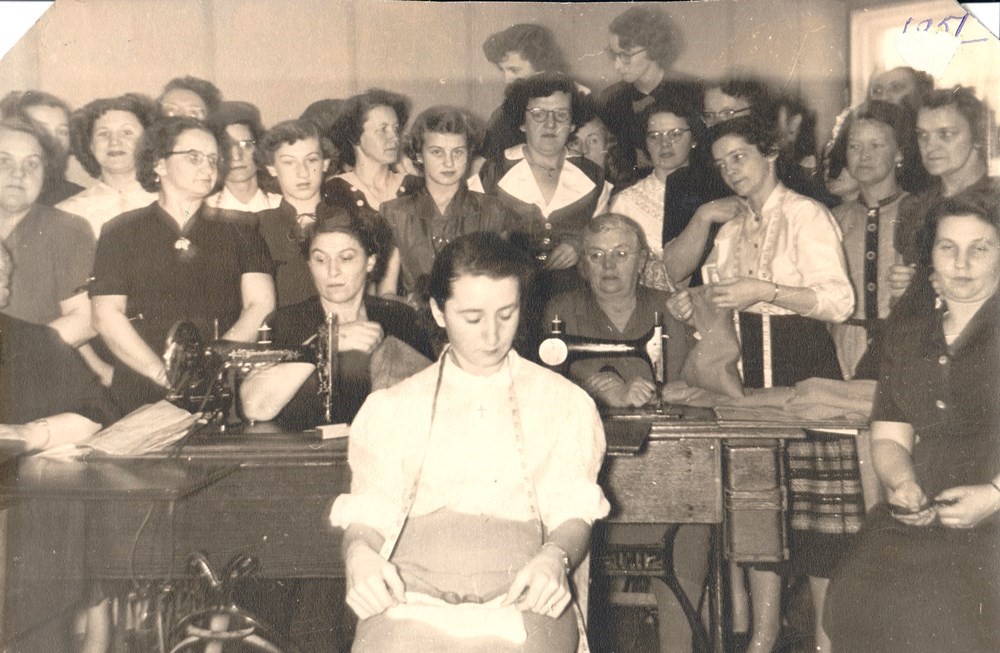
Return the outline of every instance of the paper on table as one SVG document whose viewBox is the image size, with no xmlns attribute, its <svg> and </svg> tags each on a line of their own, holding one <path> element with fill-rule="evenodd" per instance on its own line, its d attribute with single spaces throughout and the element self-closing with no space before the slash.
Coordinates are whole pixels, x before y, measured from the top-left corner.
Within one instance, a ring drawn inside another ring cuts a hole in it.
<svg viewBox="0 0 1000 653">
<path fill-rule="evenodd" d="M 201 415 L 193 414 L 162 400 L 153 404 L 144 405 L 80 444 L 82 447 L 94 449 L 110 455 L 138 455 L 163 450 L 186 435 Z"/>
</svg>

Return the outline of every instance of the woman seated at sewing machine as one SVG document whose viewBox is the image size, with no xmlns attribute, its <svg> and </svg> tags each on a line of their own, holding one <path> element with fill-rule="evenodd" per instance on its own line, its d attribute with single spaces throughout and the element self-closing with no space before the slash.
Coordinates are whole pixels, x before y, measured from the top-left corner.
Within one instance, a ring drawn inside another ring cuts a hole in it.
<svg viewBox="0 0 1000 653">
<path fill-rule="evenodd" d="M 419 325 L 415 311 L 402 303 L 366 294 L 367 281 L 379 258 L 387 254 L 390 243 L 381 242 L 378 229 L 365 217 L 349 215 L 345 210 L 324 208 L 319 220 L 308 232 L 302 249 L 318 295 L 299 303 L 280 308 L 273 321 L 273 342 L 277 348 L 293 348 L 306 344 L 317 358 L 315 367 L 298 363 L 280 363 L 275 367 L 252 373 L 242 382 L 241 395 L 244 414 L 250 419 L 267 420 L 276 416 L 289 427 L 310 428 L 318 424 L 350 422 L 373 387 L 383 387 L 429 365 L 434 356 L 428 336 Z M 323 354 L 330 331 L 326 327 L 328 316 L 334 316 L 335 360 L 331 367 Z M 332 376 L 334 380 L 331 397 L 327 380 Z"/>
<path fill-rule="evenodd" d="M 666 316 L 664 326 L 667 335 L 666 370 L 668 378 L 676 378 L 687 351 L 685 326 L 667 313 L 666 303 L 670 293 L 640 285 L 640 276 L 651 255 L 642 226 L 630 218 L 612 213 L 595 217 L 584 227 L 582 251 L 577 267 L 586 286 L 557 295 L 546 305 L 544 326 L 546 331 L 556 317 L 563 322 L 566 335 L 596 340 L 636 340 L 648 335 L 654 325 L 656 312 Z M 614 407 L 640 407 L 655 397 L 656 390 L 650 365 L 640 357 L 588 358 L 571 362 L 569 377 L 584 387 L 599 404 Z"/>
<path fill-rule="evenodd" d="M 493 232 L 479 232 L 455 239 L 437 254 L 429 280 L 430 304 L 436 322 L 448 331 L 449 345 L 436 364 L 391 388 L 371 394 L 351 428 L 349 455 L 352 474 L 351 493 L 338 496 L 331 513 L 331 524 L 345 529 L 343 544 L 347 582 L 347 604 L 360 616 L 353 652 L 429 651 L 573 653 L 579 634 L 568 576 L 588 552 L 591 524 L 610 510 L 596 479 L 605 451 L 603 427 L 592 400 L 581 390 L 552 372 L 519 357 L 512 349 L 522 304 L 522 290 L 534 265 L 528 256 Z"/>
<path fill-rule="evenodd" d="M 666 303 L 669 293 L 640 285 L 641 271 L 651 255 L 642 227 L 632 219 L 618 214 L 603 214 L 590 221 L 583 231 L 582 253 L 577 267 L 587 286 L 558 295 L 550 300 L 545 310 L 546 326 L 559 317 L 567 337 L 591 340 L 645 340 L 655 324 L 655 312 L 664 316 L 664 330 L 668 336 L 665 353 L 667 378 L 677 378 L 687 350 L 685 327 L 667 314 Z M 570 363 L 569 376 L 586 390 L 599 404 L 612 407 L 640 407 L 658 398 L 651 365 L 639 356 L 583 358 Z M 696 601 L 707 574 L 709 530 L 705 525 L 682 525 L 673 540 L 674 573 L 687 594 Z M 654 578 L 650 587 L 658 602 L 659 639 L 662 651 L 690 651 L 692 638 L 687 618 L 676 598 L 662 581 Z M 615 526 L 608 527 L 607 540 L 617 546 L 661 542 L 668 526 Z"/>
</svg>

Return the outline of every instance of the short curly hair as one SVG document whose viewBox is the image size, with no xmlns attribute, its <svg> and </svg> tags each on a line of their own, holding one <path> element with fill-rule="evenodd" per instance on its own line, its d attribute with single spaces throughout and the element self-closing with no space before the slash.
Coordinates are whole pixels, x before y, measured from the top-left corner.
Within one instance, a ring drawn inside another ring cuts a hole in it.
<svg viewBox="0 0 1000 653">
<path fill-rule="evenodd" d="M 65 101 L 50 93 L 38 90 L 27 90 L 25 91 L 12 91 L 0 99 L 0 118 L 5 119 L 16 117 L 27 117 L 25 109 L 36 106 L 46 106 L 63 110 L 68 118 L 71 114 L 71 109 Z"/>
<path fill-rule="evenodd" d="M 44 161 L 43 171 L 44 177 L 42 193 L 46 192 L 51 185 L 62 178 L 65 167 L 65 155 L 56 139 L 38 122 L 27 118 L 14 116 L 0 122 L 0 131 L 12 131 L 24 133 L 34 138 L 39 144 L 42 150 Z"/>
<path fill-rule="evenodd" d="M 111 111 L 121 111 L 133 114 L 145 131 L 159 116 L 159 110 L 155 102 L 145 95 L 129 93 L 121 96 L 94 100 L 74 112 L 70 118 L 71 136 L 71 149 L 83 168 L 95 179 L 101 176 L 101 167 L 92 150 L 93 129 L 96 121 L 105 114 Z"/>
<path fill-rule="evenodd" d="M 707 132 L 700 118 L 699 108 L 692 100 L 678 94 L 659 99 L 640 113 L 639 119 L 643 132 L 647 132 L 650 119 L 657 114 L 670 113 L 684 120 L 690 129 L 694 144 L 704 141 Z M 642 144 L 643 149 L 648 157 L 650 154 L 645 139 L 643 139 Z"/>
<path fill-rule="evenodd" d="M 981 190 L 973 192 L 964 192 L 954 196 L 943 198 L 933 205 L 929 211 L 925 225 L 920 235 L 920 259 L 922 263 L 929 266 L 932 262 L 932 251 L 939 224 L 945 217 L 971 215 L 990 225 L 1000 234 L 1000 190 L 995 186 L 987 190 Z"/>
<path fill-rule="evenodd" d="M 159 192 L 161 186 L 159 176 L 155 170 L 157 163 L 173 151 L 177 140 L 182 133 L 192 130 L 204 132 L 212 136 L 218 145 L 218 179 L 211 193 L 221 189 L 228 171 L 229 159 L 228 148 L 222 146 L 225 140 L 215 127 L 194 118 L 182 116 L 160 118 L 144 131 L 139 143 L 136 154 L 136 179 L 147 192 Z"/>
<path fill-rule="evenodd" d="M 957 85 L 949 89 L 936 89 L 925 95 L 921 102 L 920 111 L 925 109 L 932 110 L 952 106 L 961 114 L 970 126 L 973 143 L 983 149 L 983 157 L 986 157 L 985 149 L 990 138 L 990 108 L 988 104 L 976 97 L 974 88 Z"/>
<path fill-rule="evenodd" d="M 259 142 L 256 152 L 258 166 L 262 169 L 266 166 L 273 166 L 275 162 L 275 154 L 283 145 L 290 145 L 302 140 L 316 139 L 319 144 L 324 159 L 332 159 L 334 155 L 333 147 L 327 138 L 323 137 L 316 124 L 308 120 L 299 118 L 280 122 L 267 131 Z"/>
<path fill-rule="evenodd" d="M 429 108 L 417 116 L 404 143 L 405 154 L 412 160 L 415 167 L 422 170 L 424 165 L 417 159 L 423 148 L 426 133 L 452 134 L 465 136 L 470 160 L 479 153 L 482 143 L 484 129 L 478 119 L 465 109 L 458 107 L 441 105 Z"/>
<path fill-rule="evenodd" d="M 683 37 L 673 20 L 662 9 L 646 6 L 638 6 L 629 9 L 615 18 L 610 24 L 609 31 L 618 37 L 620 46 L 624 49 L 643 48 L 648 58 L 665 70 L 671 68 L 683 50 Z"/>
<path fill-rule="evenodd" d="M 408 119 L 410 111 L 410 100 L 405 96 L 381 89 L 369 89 L 364 93 L 350 97 L 344 102 L 339 114 L 330 129 L 328 136 L 339 153 L 341 163 L 351 167 L 357 164 L 355 149 L 359 144 L 370 110 L 380 106 L 385 106 L 393 110 L 399 123 L 401 131 Z"/>
<path fill-rule="evenodd" d="M 525 123 L 527 106 L 532 99 L 548 97 L 558 92 L 566 93 L 571 97 L 572 133 L 595 117 L 595 108 L 593 104 L 586 101 L 586 96 L 581 92 L 571 77 L 558 73 L 541 73 L 529 78 L 516 80 L 509 85 L 505 92 L 505 99 L 501 107 L 501 118 L 508 133 L 521 135 L 520 142 L 524 142 L 524 136 L 520 129 Z"/>
<path fill-rule="evenodd" d="M 918 190 L 910 179 L 915 179 L 921 163 L 915 136 L 915 117 L 907 107 L 880 100 L 868 100 L 855 111 L 851 122 L 843 128 L 848 132 L 846 139 L 850 141 L 850 131 L 856 127 L 859 121 L 867 120 L 881 123 L 891 128 L 897 149 L 903 160 L 902 164 L 897 176 L 901 186 L 910 193 Z"/>
<path fill-rule="evenodd" d="M 222 101 L 222 93 L 213 83 L 207 80 L 188 75 L 170 80 L 164 87 L 157 101 L 161 102 L 164 96 L 172 90 L 186 90 L 194 93 L 200 97 L 205 105 L 207 116 L 212 116 L 218 109 Z"/>
<path fill-rule="evenodd" d="M 715 125 L 708 129 L 707 142 L 713 145 L 717 141 L 723 137 L 732 135 L 740 137 L 753 146 L 764 156 L 776 156 L 779 152 L 779 137 L 776 126 L 763 120 L 756 116 L 741 116 Z"/>
<path fill-rule="evenodd" d="M 779 105 L 779 100 L 776 93 L 768 83 L 761 79 L 751 76 L 741 75 L 726 78 L 707 85 L 704 90 L 717 89 L 728 96 L 745 100 L 750 106 L 751 112 L 765 122 L 777 122 Z"/>
<path fill-rule="evenodd" d="M 481 47 L 489 63 L 499 66 L 509 53 L 515 52 L 530 63 L 536 72 L 554 72 L 569 73 L 569 68 L 551 30 L 541 25 L 533 24 L 516 24 L 506 29 L 490 35 Z"/>
</svg>

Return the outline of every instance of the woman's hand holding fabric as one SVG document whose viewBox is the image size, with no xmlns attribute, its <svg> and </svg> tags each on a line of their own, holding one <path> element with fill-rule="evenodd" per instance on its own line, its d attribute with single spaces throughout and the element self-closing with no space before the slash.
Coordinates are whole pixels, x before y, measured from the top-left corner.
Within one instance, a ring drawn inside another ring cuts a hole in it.
<svg viewBox="0 0 1000 653">
<path fill-rule="evenodd" d="M 549 255 L 545 264 L 545 268 L 551 270 L 560 270 L 575 266 L 579 259 L 579 253 L 575 247 L 569 243 L 560 243 Z"/>
<path fill-rule="evenodd" d="M 667 311 L 676 319 L 683 321 L 687 321 L 693 316 L 693 302 L 688 291 L 684 290 L 672 295 L 666 302 Z"/>
<path fill-rule="evenodd" d="M 569 604 L 572 598 L 568 580 L 562 559 L 547 546 L 531 559 L 516 575 L 502 605 L 513 605 L 523 612 L 531 611 L 541 615 L 558 618 Z"/>
<path fill-rule="evenodd" d="M 379 323 L 371 321 L 356 321 L 342 324 L 338 328 L 338 347 L 339 351 L 355 350 L 370 354 L 380 344 L 384 337 L 384 331 Z"/>
<path fill-rule="evenodd" d="M 888 497 L 888 503 L 912 511 L 912 514 L 893 514 L 894 518 L 903 523 L 913 526 L 928 526 L 936 520 L 936 514 L 919 484 L 914 481 L 906 481 L 889 490 Z"/>
<path fill-rule="evenodd" d="M 953 487 L 943 491 L 935 498 L 937 515 L 942 525 L 949 528 L 962 529 L 973 528 L 985 519 L 1000 511 L 1000 493 L 991 485 L 962 486 Z"/>
<path fill-rule="evenodd" d="M 710 299 L 717 308 L 741 310 L 759 302 L 765 302 L 773 299 L 775 285 L 770 282 L 758 279 L 746 278 L 740 278 L 726 279 L 711 285 L 708 291 Z"/>
<path fill-rule="evenodd" d="M 405 602 L 405 586 L 395 565 L 385 559 L 364 542 L 356 542 L 345 557 L 347 583 L 346 602 L 361 620 L 380 614 L 397 604 Z"/>
</svg>

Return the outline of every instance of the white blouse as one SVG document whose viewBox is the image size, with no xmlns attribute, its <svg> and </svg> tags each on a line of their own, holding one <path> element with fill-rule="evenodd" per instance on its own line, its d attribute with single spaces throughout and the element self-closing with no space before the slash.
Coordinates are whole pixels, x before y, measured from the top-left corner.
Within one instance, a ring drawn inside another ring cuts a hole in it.
<svg viewBox="0 0 1000 653">
<path fill-rule="evenodd" d="M 95 185 L 57 204 L 56 208 L 84 218 L 92 227 L 95 237 L 99 237 L 102 225 L 123 213 L 148 206 L 158 199 L 158 194 L 145 191 L 137 181 L 126 191 L 120 191 L 99 180 Z"/>
<path fill-rule="evenodd" d="M 611 212 L 623 215 L 636 221 L 642 228 L 651 251 L 659 258 L 662 258 L 663 216 L 666 187 L 665 183 L 657 178 L 655 174 L 650 174 L 635 184 L 619 192 L 613 199 L 611 203 Z"/>
<path fill-rule="evenodd" d="M 569 160 L 564 160 L 555 191 L 550 201 L 546 202 L 524 153 L 525 145 L 521 144 L 507 149 L 504 155 L 507 159 L 519 161 L 500 179 L 497 186 L 512 196 L 524 202 L 537 206 L 545 218 L 560 209 L 570 205 L 592 192 L 597 185 L 579 168 Z M 612 185 L 604 180 L 594 213 L 595 216 L 606 212 Z M 485 192 L 478 173 L 468 181 L 468 189 L 481 193 Z"/>
<path fill-rule="evenodd" d="M 579 518 L 589 523 L 608 514 L 610 507 L 596 481 L 605 450 L 603 426 L 592 399 L 581 389 L 559 375 L 510 353 L 505 367 L 487 378 L 464 372 L 447 354 L 432 366 L 394 386 L 371 394 L 350 426 L 349 459 L 352 471 L 351 493 L 337 497 L 330 514 L 331 525 L 344 528 L 353 523 L 363 523 L 390 537 L 404 506 L 404 494 L 410 489 L 422 459 L 424 463 L 410 516 L 425 515 L 443 508 L 467 514 L 482 514 L 525 521 L 535 518 L 525 487 L 526 471 L 533 484 L 542 521 L 550 531 L 570 519 Z M 513 381 L 515 402 L 523 430 L 525 449 L 523 460 L 516 443 L 510 388 Z M 427 440 L 440 365 L 445 366 L 434 419 L 433 432 Z"/>
<path fill-rule="evenodd" d="M 244 203 L 231 193 L 225 186 L 220 192 L 210 196 L 206 199 L 206 204 L 210 207 L 225 210 L 233 210 L 253 213 L 265 210 L 276 208 L 280 205 L 282 198 L 281 194 L 266 193 L 259 187 L 248 203 Z"/>
<path fill-rule="evenodd" d="M 744 277 L 761 279 L 782 285 L 811 288 L 818 298 L 815 309 L 804 316 L 828 322 L 841 322 L 850 316 L 854 308 L 854 294 L 848 274 L 840 229 L 829 210 L 818 202 L 788 189 L 779 183 L 765 202 L 759 217 L 744 200 L 742 214 L 721 227 L 705 267 L 709 269 L 706 280 L 713 278 L 710 270 L 715 269 L 719 279 Z M 794 312 L 761 301 L 745 309 L 750 312 L 777 314 L 790 314 Z"/>
</svg>

